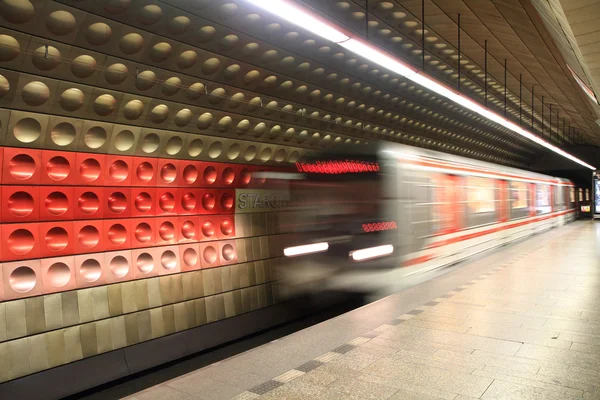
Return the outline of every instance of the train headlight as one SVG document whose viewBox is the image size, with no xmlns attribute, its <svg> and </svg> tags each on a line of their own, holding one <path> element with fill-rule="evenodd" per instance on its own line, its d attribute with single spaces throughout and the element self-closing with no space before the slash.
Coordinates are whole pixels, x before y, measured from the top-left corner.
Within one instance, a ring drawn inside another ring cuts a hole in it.
<svg viewBox="0 0 600 400">
<path fill-rule="evenodd" d="M 320 242 L 322 243 L 317 243 L 298 246 L 289 247 L 284 249 L 284 256 L 291 257 L 308 254 L 323 252 L 328 250 L 329 246 L 327 242 Z"/>
<path fill-rule="evenodd" d="M 355 261 L 362 261 L 366 260 L 380 257 L 392 254 L 394 249 L 392 245 L 383 245 L 381 246 L 373 247 L 364 249 L 356 250 L 349 253 L 350 257 Z"/>
</svg>

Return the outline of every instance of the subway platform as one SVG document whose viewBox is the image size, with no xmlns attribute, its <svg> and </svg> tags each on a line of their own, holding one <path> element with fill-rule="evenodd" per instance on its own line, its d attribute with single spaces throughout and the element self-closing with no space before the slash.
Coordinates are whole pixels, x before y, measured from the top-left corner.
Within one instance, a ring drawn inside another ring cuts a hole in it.
<svg viewBox="0 0 600 400">
<path fill-rule="evenodd" d="M 600 223 L 581 221 L 542 234 L 453 267 L 443 274 L 350 312 L 235 356 L 128 396 L 129 400 L 308 399 L 437 399 L 459 400 L 478 399 L 600 399 Z M 96 397 L 110 394 L 100 392 Z"/>
</svg>

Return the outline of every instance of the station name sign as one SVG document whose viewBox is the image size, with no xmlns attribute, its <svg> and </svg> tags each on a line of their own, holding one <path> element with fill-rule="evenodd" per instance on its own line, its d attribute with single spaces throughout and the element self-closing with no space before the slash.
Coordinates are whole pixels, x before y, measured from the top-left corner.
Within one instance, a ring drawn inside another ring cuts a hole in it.
<svg viewBox="0 0 600 400">
<path fill-rule="evenodd" d="M 378 163 L 373 163 L 360 161 L 344 160 L 330 160 L 328 161 L 318 161 L 314 163 L 296 163 L 297 172 L 301 172 L 327 174 L 365 173 L 374 172 L 379 172 L 380 168 Z"/>
<path fill-rule="evenodd" d="M 264 212 L 280 210 L 286 208 L 289 204 L 290 199 L 289 192 L 284 190 L 272 190 L 250 189 L 236 189 L 236 213 L 241 213 Z"/>
</svg>

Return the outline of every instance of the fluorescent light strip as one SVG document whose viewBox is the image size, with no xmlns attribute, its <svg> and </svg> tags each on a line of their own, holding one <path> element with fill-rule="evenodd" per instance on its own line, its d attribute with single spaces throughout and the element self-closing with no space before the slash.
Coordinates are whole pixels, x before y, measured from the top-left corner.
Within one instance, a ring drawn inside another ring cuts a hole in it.
<svg viewBox="0 0 600 400">
<path fill-rule="evenodd" d="M 392 55 L 358 38 L 353 38 L 346 34 L 344 29 L 333 24 L 327 23 L 311 14 L 311 12 L 287 0 L 245 0 L 315 34 L 340 45 L 350 51 L 431 90 L 488 119 L 572 161 L 592 170 L 597 169 L 590 165 L 508 120 L 502 116 L 480 105 L 452 89 L 424 75 Z"/>
<path fill-rule="evenodd" d="M 327 251 L 329 246 L 327 242 L 322 242 L 318 243 L 298 246 L 290 247 L 284 249 L 284 256 L 290 257 L 302 255 L 315 253 Z"/>
<path fill-rule="evenodd" d="M 350 257 L 355 261 L 362 261 L 366 260 L 380 257 L 392 254 L 393 252 L 393 245 L 385 245 L 363 249 L 357 250 L 350 252 Z"/>
</svg>

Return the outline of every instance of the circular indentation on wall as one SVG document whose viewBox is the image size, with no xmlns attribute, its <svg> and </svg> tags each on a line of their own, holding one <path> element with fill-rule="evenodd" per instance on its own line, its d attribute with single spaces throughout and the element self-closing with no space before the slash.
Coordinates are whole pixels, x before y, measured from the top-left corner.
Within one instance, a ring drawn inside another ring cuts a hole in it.
<svg viewBox="0 0 600 400">
<path fill-rule="evenodd" d="M 46 165 L 45 170 L 48 177 L 54 181 L 61 181 L 67 178 L 70 174 L 71 170 L 71 166 L 69 162 L 65 157 L 59 156 L 55 156 L 50 159 Z"/>
<path fill-rule="evenodd" d="M 239 37 L 236 35 L 232 34 L 224 36 L 220 41 L 219 44 L 221 49 L 226 50 L 230 50 L 237 46 L 239 42 Z"/>
<path fill-rule="evenodd" d="M 106 143 L 107 137 L 107 133 L 104 127 L 96 126 L 91 128 L 85 133 L 84 138 L 84 142 L 87 147 L 91 149 L 97 149 L 101 147 Z"/>
<path fill-rule="evenodd" d="M 94 102 L 94 110 L 98 115 L 103 116 L 107 116 L 113 112 L 116 106 L 116 99 L 111 95 L 107 94 L 103 94 L 96 98 Z"/>
<path fill-rule="evenodd" d="M 192 113 L 190 109 L 184 108 L 186 109 L 179 110 L 174 119 L 175 123 L 178 127 L 184 127 L 190 123 L 192 117 Z"/>
<path fill-rule="evenodd" d="M 134 202 L 134 205 L 137 211 L 140 212 L 144 213 L 150 211 L 152 208 L 152 198 L 150 194 L 146 192 L 141 192 L 136 195 Z"/>
<path fill-rule="evenodd" d="M 152 238 L 152 230 L 151 226 L 147 223 L 146 222 L 142 222 L 137 225 L 134 232 L 136 240 L 141 243 L 145 243 L 149 242 Z"/>
<path fill-rule="evenodd" d="M 66 213 L 69 207 L 69 199 L 63 192 L 56 191 L 49 194 L 44 201 L 45 207 L 48 213 L 54 216 L 58 216 L 62 215 Z"/>
<path fill-rule="evenodd" d="M 242 50 L 243 53 L 248 56 L 256 54 L 260 48 L 260 46 L 256 43 L 247 43 Z M 254 72 L 258 73 L 259 72 L 255 70 L 252 72 Z"/>
<path fill-rule="evenodd" d="M 221 154 L 223 150 L 223 145 L 220 141 L 215 141 L 209 146 L 208 151 L 208 156 L 212 159 L 218 158 Z"/>
<path fill-rule="evenodd" d="M 250 126 L 250 121 L 246 119 L 243 119 L 237 124 L 236 129 L 236 133 L 240 135 L 241 135 L 245 134 L 248 130 Z"/>
<path fill-rule="evenodd" d="M 175 34 L 180 34 L 185 32 L 189 27 L 191 22 L 189 18 L 185 16 L 178 16 L 173 18 L 169 21 L 167 25 L 167 29 L 170 33 Z"/>
<path fill-rule="evenodd" d="M 5 97 L 3 96 L 7 94 L 10 89 L 10 84 L 9 82 L 4 76 L 0 75 L 0 98 Z M 0 45 L 1 47 L 1 43 Z"/>
<path fill-rule="evenodd" d="M 119 45 L 119 49 L 125 54 L 130 55 L 134 54 L 138 52 L 142 49 L 144 43 L 144 39 L 140 34 L 136 33 L 128 33 L 121 38 Z"/>
<path fill-rule="evenodd" d="M 253 135 L 255 137 L 259 137 L 263 134 L 264 134 L 267 128 L 267 126 L 265 123 L 261 122 L 254 127 L 252 136 Z"/>
<path fill-rule="evenodd" d="M 241 69 L 240 65 L 236 64 L 232 64 L 225 68 L 223 72 L 224 77 L 228 80 L 234 80 L 241 70 Z"/>
<path fill-rule="evenodd" d="M 0 34 L 0 62 L 6 62 L 14 60 L 20 53 L 20 45 L 18 41 L 14 37 L 4 34 Z"/>
<path fill-rule="evenodd" d="M 188 220 L 184 221 L 184 222 L 181 227 L 181 233 L 184 238 L 190 240 L 195 238 L 196 234 L 196 229 L 194 221 Z"/>
<path fill-rule="evenodd" d="M 102 171 L 102 168 L 97 160 L 93 158 L 86 158 L 79 166 L 79 174 L 84 181 L 89 182 L 93 182 L 99 178 Z"/>
<path fill-rule="evenodd" d="M 109 265 L 111 273 L 115 278 L 119 279 L 125 277 L 129 271 L 129 263 L 125 257 L 119 255 L 111 259 Z"/>
<path fill-rule="evenodd" d="M 56 262 L 49 267 L 47 271 L 47 280 L 50 285 L 55 288 L 63 288 L 68 284 L 71 279 L 71 271 L 69 267 L 65 263 L 61 262 Z"/>
<path fill-rule="evenodd" d="M 11 252 L 18 255 L 25 255 L 33 249 L 35 245 L 35 239 L 33 234 L 29 230 L 20 228 L 22 229 L 17 229 L 10 233 L 8 240 L 8 247 Z"/>
<path fill-rule="evenodd" d="M 222 256 L 226 261 L 230 261 L 234 260 L 235 256 L 235 251 L 232 245 L 230 244 L 225 244 L 222 248 Z"/>
<path fill-rule="evenodd" d="M 35 272 L 33 269 L 27 266 L 20 266 L 12 271 L 9 277 L 9 284 L 12 289 L 16 292 L 21 293 L 26 293 L 32 290 L 36 286 L 37 280 Z"/>
<path fill-rule="evenodd" d="M 13 216 L 22 218 L 28 216 L 32 213 L 35 206 L 34 200 L 32 196 L 28 192 L 22 191 L 17 191 L 10 195 L 8 202 L 8 210 Z"/>
<path fill-rule="evenodd" d="M 160 104 L 155 107 L 151 110 L 150 116 L 155 124 L 160 124 L 166 121 L 169 116 L 169 107 L 163 104 Z"/>
<path fill-rule="evenodd" d="M 127 231 L 125 227 L 121 224 L 117 223 L 110 226 L 108 233 L 108 238 L 111 243 L 118 246 L 124 244 L 127 239 Z"/>
<path fill-rule="evenodd" d="M 234 202 L 234 198 L 231 194 L 227 193 L 223 193 L 221 196 L 220 201 L 221 207 L 225 210 L 231 210 L 233 206 Z"/>
<path fill-rule="evenodd" d="M 100 205 L 100 201 L 96 193 L 92 192 L 85 192 L 80 195 L 78 202 L 78 206 L 80 210 L 83 214 L 90 215 L 96 213 L 99 209 Z"/>
<path fill-rule="evenodd" d="M 154 176 L 154 167 L 148 162 L 142 162 L 137 166 L 136 171 L 136 175 L 138 179 L 142 182 L 146 183 L 151 181 Z"/>
<path fill-rule="evenodd" d="M 19 142 L 24 143 L 31 143 L 35 141 L 39 138 L 42 133 L 42 127 L 38 121 L 32 118 L 23 118 L 16 123 L 13 129 L 13 135 Z"/>
<path fill-rule="evenodd" d="M 214 194 L 210 193 L 205 193 L 202 198 L 202 205 L 205 210 L 209 211 L 213 210 L 216 204 L 216 199 Z"/>
<path fill-rule="evenodd" d="M 101 266 L 99 262 L 95 259 L 87 259 L 81 264 L 80 269 L 80 273 L 82 277 L 86 282 L 91 283 L 96 282 L 100 278 L 101 274 Z"/>
<path fill-rule="evenodd" d="M 188 212 L 192 211 L 195 209 L 196 205 L 196 199 L 193 193 L 186 193 L 182 196 L 181 203 L 182 209 Z"/>
<path fill-rule="evenodd" d="M 222 117 L 217 124 L 217 127 L 220 132 L 226 132 L 231 126 L 233 121 L 231 117 L 227 116 Z"/>
<path fill-rule="evenodd" d="M 160 223 L 159 231 L 159 235 L 163 241 L 170 241 L 174 239 L 175 237 L 175 229 L 174 224 L 168 221 L 167 221 Z"/>
<path fill-rule="evenodd" d="M 163 252 L 161 258 L 161 263 L 162 267 L 169 271 L 174 270 L 177 266 L 177 258 L 174 252 L 170 250 L 166 250 L 168 251 Z"/>
<path fill-rule="evenodd" d="M 289 154 L 288 162 L 294 163 L 298 161 L 300 157 L 300 156 L 299 152 L 295 151 L 294 151 Z"/>
<path fill-rule="evenodd" d="M 52 251 L 62 251 L 68 246 L 69 242 L 69 237 L 67 231 L 62 227 L 53 227 L 45 234 L 45 243 L 47 248 Z"/>
<path fill-rule="evenodd" d="M 244 100 L 245 100 L 245 96 L 243 93 L 239 92 L 231 96 L 230 100 L 229 105 L 231 108 L 236 108 L 240 105 L 241 105 Z"/>
<path fill-rule="evenodd" d="M 138 257 L 136 261 L 136 266 L 139 272 L 143 274 L 148 274 L 153 271 L 154 267 L 155 267 L 153 257 L 148 253 L 141 253 Z"/>
<path fill-rule="evenodd" d="M 141 72 L 136 76 L 135 85 L 138 90 L 143 91 L 148 90 L 152 88 L 156 82 L 157 77 L 155 73 L 149 70 L 146 70 Z"/>
<path fill-rule="evenodd" d="M 171 77 L 167 79 L 166 79 L 164 83 L 163 82 L 162 91 L 164 95 L 171 96 L 176 94 L 179 92 L 181 85 L 182 82 L 180 78 L 176 77 Z"/>
<path fill-rule="evenodd" d="M 197 59 L 198 57 L 196 52 L 192 50 L 186 50 L 179 55 L 177 62 L 177 66 L 181 69 L 187 69 L 192 67 L 197 64 Z"/>
<path fill-rule="evenodd" d="M 116 63 L 109 66 L 104 73 L 105 80 L 110 84 L 117 85 L 121 84 L 126 80 L 128 72 L 128 68 L 123 64 L 119 63 Z"/>
<path fill-rule="evenodd" d="M 33 158 L 27 154 L 18 154 L 11 159 L 8 164 L 8 171 L 11 176 L 15 179 L 20 180 L 25 180 L 29 179 L 34 175 L 36 168 L 36 164 Z"/>
<path fill-rule="evenodd" d="M 210 92 L 210 96 L 208 97 L 208 101 L 212 104 L 218 104 L 220 103 L 227 98 L 227 95 L 225 89 L 219 87 L 215 89 Z"/>
<path fill-rule="evenodd" d="M 61 36 L 65 35 L 71 32 L 75 28 L 76 24 L 76 19 L 70 12 L 62 10 L 58 10 L 51 13 L 47 16 L 46 21 L 46 26 L 49 32 L 53 33 L 54 35 Z"/>
<path fill-rule="evenodd" d="M 165 150 L 167 154 L 172 156 L 176 155 L 182 150 L 183 146 L 183 140 L 181 137 L 177 136 L 172 136 L 167 142 L 165 148 Z"/>
<path fill-rule="evenodd" d="M 229 167 L 228 167 L 223 170 L 222 175 L 223 183 L 226 185 L 231 185 L 235 179 L 235 173 L 233 169 Z"/>
<path fill-rule="evenodd" d="M 217 172 L 215 168 L 211 166 L 208 166 L 204 171 L 203 176 L 204 182 L 207 184 L 212 184 L 216 181 L 217 177 Z"/>
<path fill-rule="evenodd" d="M 277 162 L 283 162 L 285 159 L 287 154 L 285 150 L 284 149 L 280 149 L 275 152 L 274 160 Z"/>
<path fill-rule="evenodd" d="M 206 263 L 210 265 L 210 264 L 214 264 L 217 260 L 218 254 L 216 250 L 213 246 L 206 246 L 204 249 L 203 254 L 203 258 Z"/>
<path fill-rule="evenodd" d="M 167 183 L 171 183 L 175 180 L 177 175 L 177 171 L 175 165 L 171 163 L 167 163 L 161 167 L 160 176 L 163 181 Z"/>
<path fill-rule="evenodd" d="M 139 118 L 142 114 L 144 110 L 144 104 L 139 100 L 135 99 L 128 102 L 125 106 L 123 112 L 126 119 L 130 120 L 134 120 Z"/>
<path fill-rule="evenodd" d="M 100 239 L 100 235 L 98 229 L 92 225 L 85 225 L 78 233 L 78 240 L 81 246 L 85 248 L 93 248 L 99 243 Z"/>
<path fill-rule="evenodd" d="M 168 192 L 164 192 L 161 196 L 159 200 L 159 207 L 165 212 L 170 212 L 174 210 L 175 206 L 175 199 L 172 193 Z"/>
<path fill-rule="evenodd" d="M 212 26 L 203 26 L 197 31 L 196 36 L 196 40 L 199 42 L 207 42 L 211 41 L 214 37 L 216 33 L 216 29 Z"/>
<path fill-rule="evenodd" d="M 85 35 L 85 37 L 88 43 L 95 46 L 100 46 L 106 44 L 111 38 L 112 34 L 112 30 L 109 25 L 101 22 L 96 22 L 98 23 L 94 23 L 87 28 Z"/>
<path fill-rule="evenodd" d="M 192 248 L 188 248 L 184 251 L 183 256 L 183 260 L 184 264 L 188 267 L 193 267 L 197 265 L 198 261 L 198 255 L 196 251 Z"/>
<path fill-rule="evenodd" d="M 209 128 L 213 121 L 213 115 L 210 113 L 204 113 L 198 117 L 197 122 L 196 124 L 198 128 L 203 130 Z"/>
<path fill-rule="evenodd" d="M 161 62 L 166 60 L 170 55 L 172 51 L 172 47 L 169 43 L 165 42 L 161 42 L 154 45 L 150 51 L 150 59 L 155 62 Z"/>
<path fill-rule="evenodd" d="M 212 220 L 205 220 L 203 223 L 202 228 L 202 232 L 205 237 L 210 237 L 214 236 L 215 232 L 215 226 Z"/>
<path fill-rule="evenodd" d="M 220 229 L 222 234 L 226 236 L 228 236 L 232 234 L 233 230 L 233 222 L 229 219 L 223 219 L 220 224 Z"/>
<path fill-rule="evenodd" d="M 52 141 L 55 145 L 63 147 L 68 145 L 72 143 L 75 139 L 76 133 L 76 129 L 71 123 L 67 122 L 61 122 L 53 128 L 50 133 L 50 137 Z"/>
<path fill-rule="evenodd" d="M 202 83 L 196 82 L 188 87 L 186 95 L 188 99 L 192 100 L 196 100 L 205 93 L 205 87 Z"/>
<path fill-rule="evenodd" d="M 232 3 L 226 3 L 228 4 L 224 4 L 219 7 L 219 12 L 220 16 L 224 19 L 228 19 L 231 18 L 236 15 L 239 8 L 236 4 Z"/>
<path fill-rule="evenodd" d="M 193 165 L 188 165 L 184 168 L 183 173 L 183 178 L 185 183 L 190 185 L 195 183 L 197 181 L 199 173 L 198 169 Z"/>
<path fill-rule="evenodd" d="M 278 138 L 281 135 L 282 129 L 280 125 L 275 125 L 270 129 L 268 137 L 270 138 L 268 139 L 274 140 Z"/>
<path fill-rule="evenodd" d="M 106 0 L 105 2 L 105 6 L 104 10 L 109 13 L 111 14 L 115 14 L 116 15 L 124 13 L 128 8 L 130 6 L 131 0 Z"/>
<path fill-rule="evenodd" d="M 243 157 L 247 162 L 251 161 L 256 157 L 258 149 L 254 146 L 252 145 L 248 147 L 247 147 L 244 152 Z"/>
<path fill-rule="evenodd" d="M 234 160 L 238 158 L 240 154 L 241 150 L 241 148 L 239 144 L 235 143 L 231 145 L 227 151 L 227 158 L 230 160 Z"/>
<path fill-rule="evenodd" d="M 87 259 L 81 264 L 80 269 L 80 273 L 82 277 L 86 282 L 91 283 L 96 282 L 100 278 L 101 274 L 101 266 L 99 262 L 95 259 Z"/>
<path fill-rule="evenodd" d="M 128 200 L 124 193 L 120 192 L 114 192 L 109 195 L 107 201 L 108 207 L 112 212 L 116 214 L 120 214 L 124 212 L 127 208 L 127 204 Z"/>
<path fill-rule="evenodd" d="M 116 136 L 114 140 L 114 147 L 118 150 L 124 152 L 130 150 L 133 146 L 135 142 L 135 135 L 129 130 L 124 130 L 119 132 Z"/>
<path fill-rule="evenodd" d="M 203 141 L 200 139 L 194 139 L 188 146 L 188 154 L 192 157 L 196 157 L 200 155 L 202 153 L 204 145 Z"/>
<path fill-rule="evenodd" d="M 146 134 L 141 140 L 140 148 L 145 154 L 150 154 L 158 150 L 160 143 L 160 137 L 155 133 Z"/>
<path fill-rule="evenodd" d="M 110 176 L 114 181 L 118 182 L 122 182 L 126 180 L 129 174 L 128 166 L 126 162 L 122 160 L 114 160 L 109 167 L 108 171 Z"/>
<path fill-rule="evenodd" d="M 250 85 L 257 81 L 260 76 L 260 75 L 259 71 L 255 70 L 254 70 L 247 72 L 243 79 L 243 83 L 246 85 Z"/>
<path fill-rule="evenodd" d="M 158 5 L 150 4 L 143 7 L 138 13 L 137 18 L 142 24 L 147 25 L 151 25 L 157 23 L 160 19 L 162 17 L 163 13 L 162 9 Z"/>
<path fill-rule="evenodd" d="M 56 48 L 52 46 L 41 46 L 37 48 L 32 56 L 32 62 L 34 66 L 43 71 L 48 71 L 53 69 L 57 67 L 61 62 L 61 55 L 60 51 Z"/>
<path fill-rule="evenodd" d="M 45 83 L 38 81 L 34 81 L 28 83 L 22 88 L 21 93 L 22 98 L 25 103 L 30 106 L 40 106 L 44 104 L 50 96 L 50 91 L 48 87 Z"/>
<path fill-rule="evenodd" d="M 35 11 L 33 4 L 28 0 L 4 0 L 0 2 L 0 15 L 5 19 L 10 22 L 15 24 L 19 24 L 24 23 L 29 21 L 33 18 Z"/>
<path fill-rule="evenodd" d="M 240 173 L 240 180 L 242 184 L 247 185 L 250 183 L 251 179 L 251 173 L 249 170 L 245 169 L 243 169 Z"/>
<path fill-rule="evenodd" d="M 85 98 L 84 94 L 80 89 L 76 88 L 69 88 L 62 93 L 60 97 L 60 104 L 63 109 L 70 112 L 76 111 L 80 109 L 84 102 Z"/>
</svg>

